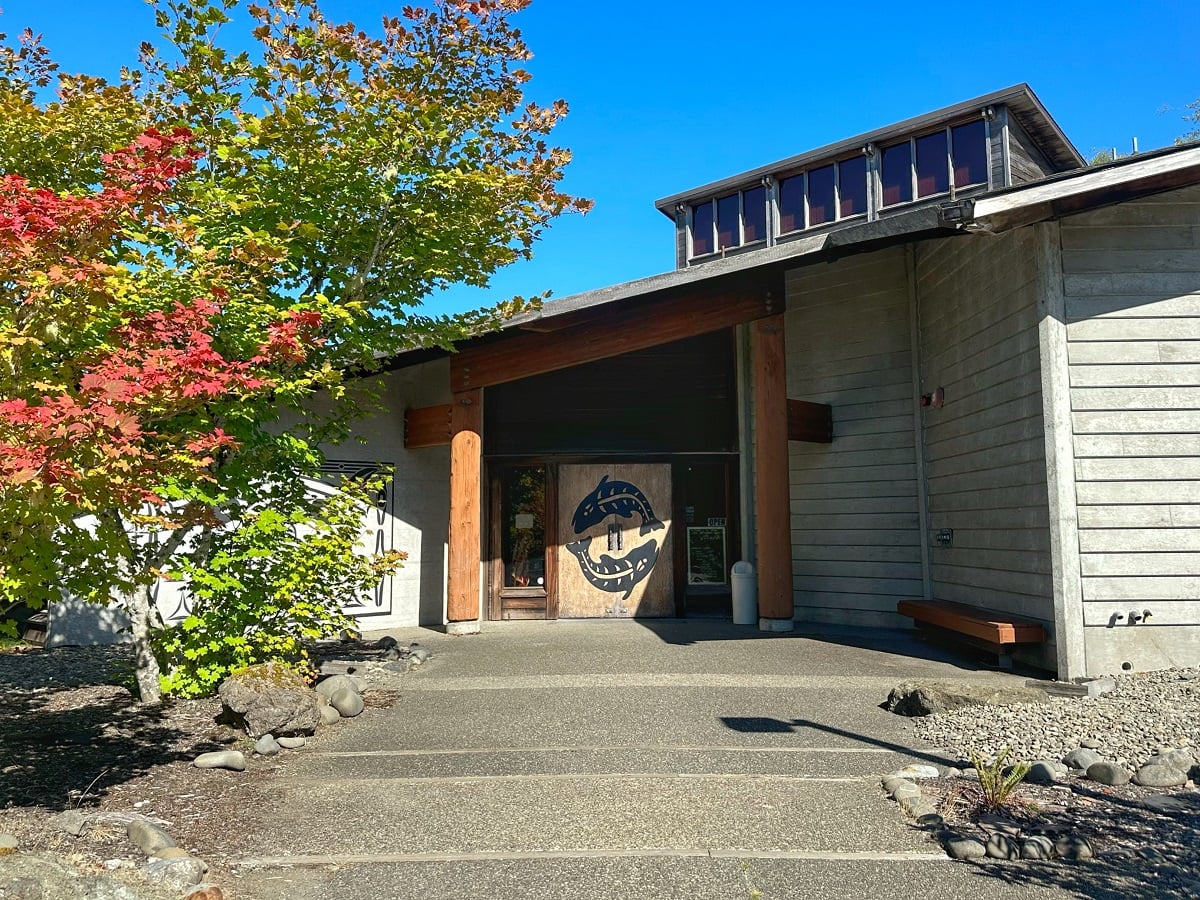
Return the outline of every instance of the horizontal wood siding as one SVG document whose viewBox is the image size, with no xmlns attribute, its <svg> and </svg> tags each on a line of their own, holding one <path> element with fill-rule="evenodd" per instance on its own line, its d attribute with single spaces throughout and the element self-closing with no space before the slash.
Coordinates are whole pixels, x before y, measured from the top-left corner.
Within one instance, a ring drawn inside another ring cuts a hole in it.
<svg viewBox="0 0 1200 900">
<path fill-rule="evenodd" d="M 1111 671 L 1128 661 L 1136 669 L 1199 664 L 1200 588 L 1200 189 L 1189 188 L 1072 217 L 1062 221 L 1063 262 L 1087 655 L 1089 672 Z M 1130 612 L 1151 612 L 1150 619 L 1131 627 Z"/>
<path fill-rule="evenodd" d="M 917 284 L 920 326 L 921 381 L 926 391 L 944 387 L 944 406 L 923 411 L 931 531 L 953 530 L 951 545 L 932 542 L 933 597 L 1034 619 L 1053 635 L 1053 604 L 1038 327 L 1036 244 L 1032 229 L 1000 236 L 979 238 L 952 238 L 920 244 L 917 249 Z M 1046 648 L 1053 661 L 1052 643 Z"/>
<path fill-rule="evenodd" d="M 1012 184 L 1017 185 L 1039 180 L 1054 172 L 1052 165 L 1048 162 L 1033 140 L 1016 119 L 1010 115 L 1009 121 L 1010 133 L 1009 141 L 1010 163 L 1012 171 Z"/>
<path fill-rule="evenodd" d="M 915 459 L 907 278 L 903 251 L 897 248 L 791 272 L 787 278 L 788 397 L 831 405 L 834 437 L 831 444 L 789 443 L 794 589 L 797 620 L 859 625 L 911 626 L 894 612 L 899 599 L 922 597 L 918 496 Z"/>
</svg>

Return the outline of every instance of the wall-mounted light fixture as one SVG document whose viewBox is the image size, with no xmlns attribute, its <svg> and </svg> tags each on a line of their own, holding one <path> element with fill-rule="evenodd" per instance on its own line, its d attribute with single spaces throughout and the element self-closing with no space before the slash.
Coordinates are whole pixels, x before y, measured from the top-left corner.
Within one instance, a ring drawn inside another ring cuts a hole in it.
<svg viewBox="0 0 1200 900">
<path fill-rule="evenodd" d="M 933 392 L 921 395 L 920 402 L 921 407 L 931 407 L 939 410 L 944 404 L 944 388 L 939 386 Z"/>
</svg>

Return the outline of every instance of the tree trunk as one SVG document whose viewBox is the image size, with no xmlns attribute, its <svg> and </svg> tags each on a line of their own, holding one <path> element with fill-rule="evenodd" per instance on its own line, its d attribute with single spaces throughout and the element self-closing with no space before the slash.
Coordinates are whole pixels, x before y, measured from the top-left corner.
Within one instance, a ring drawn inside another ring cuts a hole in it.
<svg viewBox="0 0 1200 900">
<path fill-rule="evenodd" d="M 132 622 L 132 634 L 136 665 L 136 676 L 141 704 L 159 704 L 162 699 L 159 667 L 151 647 L 151 632 L 154 626 L 155 613 L 149 585 L 139 583 L 125 599 L 126 610 Z"/>
</svg>

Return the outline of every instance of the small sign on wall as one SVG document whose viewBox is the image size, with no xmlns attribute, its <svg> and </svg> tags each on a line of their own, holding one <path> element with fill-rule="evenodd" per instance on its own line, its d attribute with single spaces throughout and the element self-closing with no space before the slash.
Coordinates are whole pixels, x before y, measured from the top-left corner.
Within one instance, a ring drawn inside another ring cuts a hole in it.
<svg viewBox="0 0 1200 900">
<path fill-rule="evenodd" d="M 725 527 L 687 527 L 687 536 L 688 584 L 726 584 Z"/>
</svg>

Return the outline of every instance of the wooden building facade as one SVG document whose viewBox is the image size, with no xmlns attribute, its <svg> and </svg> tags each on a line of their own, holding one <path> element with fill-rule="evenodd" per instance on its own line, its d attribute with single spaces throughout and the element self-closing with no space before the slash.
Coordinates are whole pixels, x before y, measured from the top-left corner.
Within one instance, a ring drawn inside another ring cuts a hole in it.
<svg viewBox="0 0 1200 900">
<path fill-rule="evenodd" d="M 1089 169 L 1027 86 L 1021 85 L 659 200 L 657 207 L 673 224 L 677 266 L 672 272 L 553 302 L 445 355 L 421 351 L 396 358 L 372 381 L 388 400 L 388 412 L 362 423 L 361 442 L 329 451 L 341 468 L 385 462 L 396 470 L 386 509 L 370 532 L 411 554 L 406 568 L 382 586 L 374 607 L 355 610 L 365 628 L 430 623 L 469 633 L 485 619 L 730 615 L 730 566 L 743 559 L 756 565 L 760 628 L 785 630 L 800 622 L 910 628 L 903 604 L 942 603 L 1039 626 L 1046 639 L 1021 648 L 1024 658 L 1065 678 L 1200 662 L 1200 146 L 1184 145 Z"/>
</svg>

